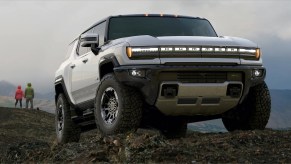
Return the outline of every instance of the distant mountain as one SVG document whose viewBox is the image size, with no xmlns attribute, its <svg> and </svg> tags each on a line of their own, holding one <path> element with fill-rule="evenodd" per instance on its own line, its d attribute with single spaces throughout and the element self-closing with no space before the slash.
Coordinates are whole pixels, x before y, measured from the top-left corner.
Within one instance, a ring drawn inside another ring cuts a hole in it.
<svg viewBox="0 0 291 164">
<path fill-rule="evenodd" d="M 35 95 L 35 97 L 39 99 L 50 100 L 54 100 L 55 93 L 54 92 L 42 93 L 36 92 Z"/>
<path fill-rule="evenodd" d="M 0 95 L 5 96 L 13 96 L 13 98 L 15 93 L 16 87 L 16 86 L 6 81 L 2 80 L 1 82 L 0 80 Z"/>
<path fill-rule="evenodd" d="M 7 96 L 14 97 L 16 89 L 18 89 L 16 88 L 18 87 L 13 84 L 9 82 L 3 80 L 1 81 L 0 82 L 0 96 Z M 54 94 L 56 93 L 52 92 L 46 93 L 35 92 L 35 98 L 39 99 L 52 100 L 54 99 Z M 24 91 L 25 89 L 22 85 L 22 90 Z"/>
</svg>

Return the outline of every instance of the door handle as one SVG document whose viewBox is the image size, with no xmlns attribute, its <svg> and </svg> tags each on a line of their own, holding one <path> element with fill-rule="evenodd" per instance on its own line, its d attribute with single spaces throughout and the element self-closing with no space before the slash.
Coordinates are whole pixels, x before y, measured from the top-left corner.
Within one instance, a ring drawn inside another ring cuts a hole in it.
<svg viewBox="0 0 291 164">
<path fill-rule="evenodd" d="M 84 62 L 82 63 L 86 63 L 88 60 L 87 58 L 81 61 Z"/>
<path fill-rule="evenodd" d="M 70 66 L 72 69 L 75 68 L 76 65 L 74 64 L 73 64 Z"/>
</svg>

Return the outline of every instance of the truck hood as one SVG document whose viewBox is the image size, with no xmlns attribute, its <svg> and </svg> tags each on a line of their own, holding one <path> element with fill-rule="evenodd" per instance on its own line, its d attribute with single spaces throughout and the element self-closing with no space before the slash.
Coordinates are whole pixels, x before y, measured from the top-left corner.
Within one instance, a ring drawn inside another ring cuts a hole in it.
<svg viewBox="0 0 291 164">
<path fill-rule="evenodd" d="M 115 41 L 120 42 L 126 42 L 131 46 L 150 46 L 171 45 L 195 45 L 216 46 L 225 46 L 244 47 L 257 47 L 257 45 L 251 41 L 242 38 L 225 36 L 223 37 L 213 37 L 193 36 L 171 36 L 155 37 L 147 35 L 144 35 L 140 36 L 136 36 L 118 39 Z"/>
</svg>

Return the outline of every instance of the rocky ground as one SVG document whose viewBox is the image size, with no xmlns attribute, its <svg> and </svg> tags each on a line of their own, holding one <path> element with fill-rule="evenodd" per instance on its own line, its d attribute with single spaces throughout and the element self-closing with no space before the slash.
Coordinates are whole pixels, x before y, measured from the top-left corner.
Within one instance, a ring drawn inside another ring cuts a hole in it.
<svg viewBox="0 0 291 164">
<path fill-rule="evenodd" d="M 102 137 L 97 130 L 90 131 L 82 134 L 80 142 L 61 145 L 56 144 L 54 126 L 54 115 L 42 111 L 22 109 L 0 108 L 0 163 L 36 162 L 55 163 L 71 162 L 82 163 L 92 162 L 127 163 L 146 163 L 150 162 L 175 163 L 183 163 L 208 162 L 215 163 L 219 162 L 244 163 L 291 163 L 291 131 L 276 131 L 272 130 L 254 131 L 238 131 L 230 133 L 209 133 L 189 132 L 185 138 L 177 139 L 166 139 L 156 130 L 139 129 L 137 132 L 117 135 L 108 137 Z"/>
</svg>

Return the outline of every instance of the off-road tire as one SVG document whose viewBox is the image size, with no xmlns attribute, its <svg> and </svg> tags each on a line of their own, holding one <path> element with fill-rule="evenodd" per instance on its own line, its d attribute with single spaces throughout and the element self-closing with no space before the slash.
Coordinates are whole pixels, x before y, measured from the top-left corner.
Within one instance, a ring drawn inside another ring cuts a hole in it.
<svg viewBox="0 0 291 164">
<path fill-rule="evenodd" d="M 268 122 L 270 116 L 271 108 L 271 99 L 269 91 L 267 86 L 265 82 L 251 88 L 250 89 L 249 93 L 242 104 L 235 108 L 227 112 L 222 116 L 222 120 L 225 127 L 228 131 L 241 130 L 251 130 L 258 129 L 263 130 Z"/>
<path fill-rule="evenodd" d="M 123 133 L 129 131 L 135 131 L 139 126 L 141 121 L 142 115 L 142 100 L 140 94 L 133 88 L 124 85 L 118 82 L 113 74 L 108 74 L 103 77 L 99 86 L 96 93 L 95 103 L 94 116 L 95 114 L 96 125 L 103 135 L 110 135 L 119 133 Z M 107 104 L 102 101 L 106 98 L 102 98 L 102 96 L 107 90 L 115 93 L 117 97 L 117 103 L 116 108 L 118 112 L 115 119 L 110 123 L 106 122 L 106 118 L 102 117 L 102 110 L 103 112 L 103 117 L 105 113 L 103 109 L 105 109 L 101 107 Z"/>
<path fill-rule="evenodd" d="M 55 124 L 56 128 L 57 140 L 57 142 L 61 144 L 65 143 L 74 142 L 78 142 L 80 139 L 81 130 L 80 130 L 79 126 L 74 123 L 71 118 L 70 107 L 70 106 L 64 94 L 59 94 L 56 104 Z"/>
</svg>

